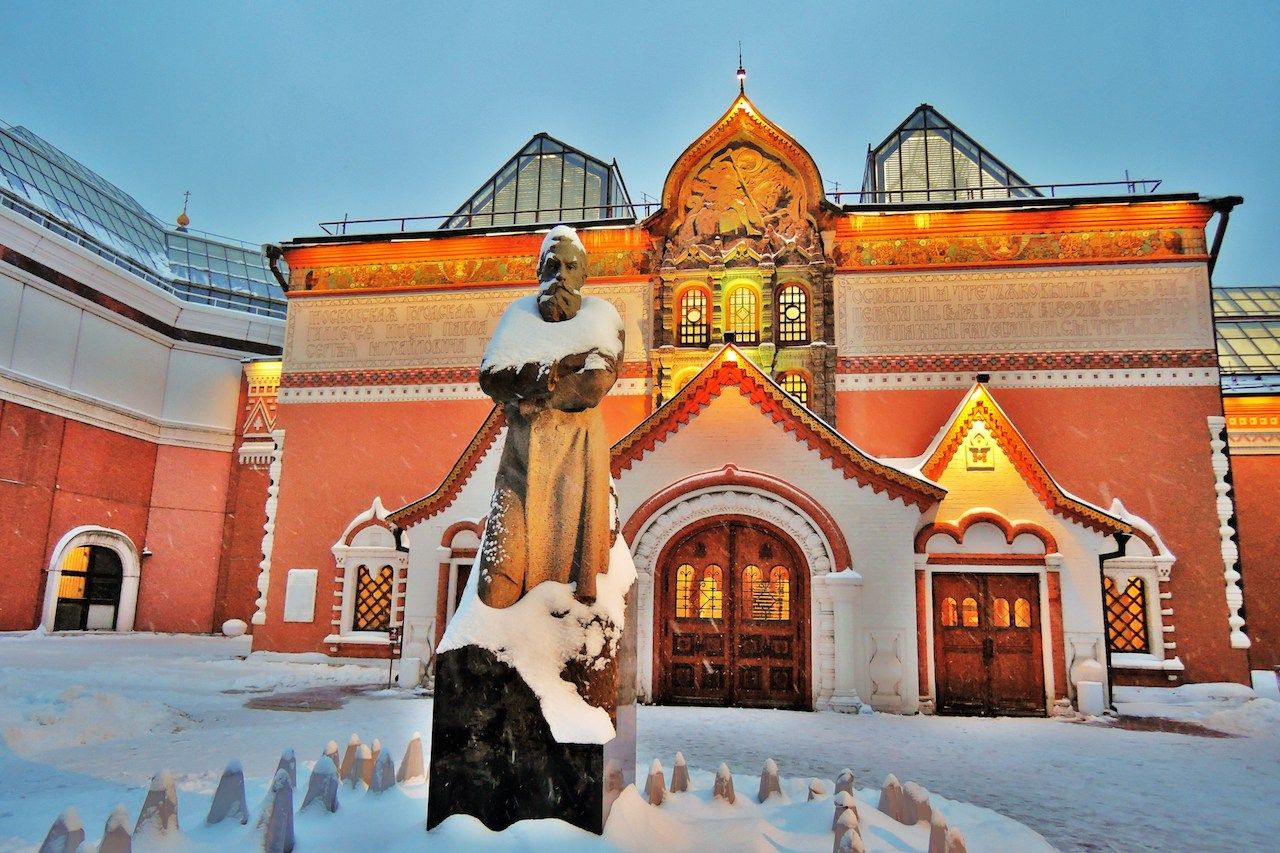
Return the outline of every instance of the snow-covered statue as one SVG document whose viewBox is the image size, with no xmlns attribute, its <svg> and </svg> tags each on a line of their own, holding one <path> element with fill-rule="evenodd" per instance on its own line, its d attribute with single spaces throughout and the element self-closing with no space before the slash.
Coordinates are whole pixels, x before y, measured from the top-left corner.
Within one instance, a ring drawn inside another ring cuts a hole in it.
<svg viewBox="0 0 1280 853">
<path fill-rule="evenodd" d="M 544 238 L 538 262 L 539 293 L 517 299 L 507 308 L 485 352 L 480 371 L 480 388 L 506 411 L 507 433 L 478 567 L 480 600 L 492 608 L 507 608 L 544 580 L 575 584 L 575 597 L 588 604 L 596 598 L 596 574 L 608 571 L 608 553 L 616 535 L 610 508 L 609 442 L 598 405 L 615 382 L 623 347 L 623 326 L 617 310 L 606 300 L 581 294 L 587 267 L 586 251 L 572 227 L 557 226 Z"/>
<path fill-rule="evenodd" d="M 437 650 L 428 808 L 428 828 L 457 813 L 470 814 L 497 831 L 521 819 L 559 818 L 593 832 L 601 833 L 610 805 L 634 773 L 635 619 L 628 616 L 628 593 L 637 575 L 628 548 L 620 535 L 611 483 L 609 442 L 598 406 L 615 382 L 623 352 L 623 326 L 617 310 L 606 300 L 582 294 L 588 258 L 574 229 L 559 225 L 546 236 L 538 258 L 539 292 L 515 300 L 506 310 L 484 354 L 480 375 L 481 388 L 504 409 L 507 431 L 477 565 Z"/>
</svg>

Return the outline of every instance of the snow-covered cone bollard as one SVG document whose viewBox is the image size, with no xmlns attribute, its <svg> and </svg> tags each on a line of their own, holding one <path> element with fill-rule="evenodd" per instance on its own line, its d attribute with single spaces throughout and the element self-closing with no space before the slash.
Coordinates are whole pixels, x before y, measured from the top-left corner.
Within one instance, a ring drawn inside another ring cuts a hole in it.
<svg viewBox="0 0 1280 853">
<path fill-rule="evenodd" d="M 277 770 L 283 769 L 288 773 L 291 786 L 296 789 L 297 785 L 297 764 L 295 752 L 292 748 L 286 748 L 282 754 L 277 766 Z"/>
<path fill-rule="evenodd" d="M 341 762 L 338 753 L 338 746 L 336 741 L 330 740 L 326 746 L 322 758 L 330 758 L 336 771 L 340 770 Z"/>
<path fill-rule="evenodd" d="M 651 765 L 646 783 L 644 793 L 649 805 L 661 805 L 665 798 L 666 792 L 664 771 L 659 759 L 655 758 Z"/>
<path fill-rule="evenodd" d="M 357 758 L 361 744 L 360 738 L 353 732 L 347 745 L 339 767 L 339 776 L 342 781 L 347 781 L 349 780 Z"/>
<path fill-rule="evenodd" d="M 834 837 L 833 842 L 833 853 L 839 853 L 842 841 L 849 835 L 860 836 L 860 827 L 856 811 L 852 809 L 847 809 L 841 813 L 833 830 Z"/>
<path fill-rule="evenodd" d="M 676 753 L 671 783 L 670 791 L 673 793 L 680 793 L 688 791 L 690 787 L 690 779 L 686 760 L 681 751 Z"/>
<path fill-rule="evenodd" d="M 903 788 L 902 811 L 901 822 L 907 825 L 930 821 L 932 812 L 928 791 L 922 786 L 914 782 L 908 782 Z"/>
<path fill-rule="evenodd" d="M 928 853 L 946 853 L 946 838 L 948 830 L 948 822 L 941 812 L 933 811 L 930 820 L 930 833 Z"/>
<path fill-rule="evenodd" d="M 365 751 L 362 747 L 361 754 L 361 778 L 366 788 L 371 785 L 373 771 L 381 751 L 381 744 L 379 739 L 375 738 L 366 755 Z"/>
<path fill-rule="evenodd" d="M 367 788 L 372 769 L 372 753 L 369 745 L 361 744 L 357 749 L 357 755 L 349 775 L 346 781 L 354 788 L 362 787 Z"/>
<path fill-rule="evenodd" d="M 176 789 L 172 774 L 167 770 L 163 770 L 153 777 L 133 833 L 135 840 L 153 842 L 161 838 L 179 832 L 179 825 L 177 807 Z"/>
<path fill-rule="evenodd" d="M 106 821 L 103 837 L 97 849 L 97 853 L 132 853 L 132 836 L 129 828 L 131 824 L 127 808 L 122 804 L 118 804 Z"/>
<path fill-rule="evenodd" d="M 522 819 L 557 818 L 593 833 L 602 834 L 610 801 L 606 794 L 614 761 L 628 783 L 635 782 L 634 702 L 636 681 L 634 563 L 620 528 L 610 475 L 610 438 L 599 405 L 617 379 L 624 352 L 622 319 L 610 301 L 582 293 L 589 264 L 584 246 L 572 227 L 554 226 L 543 240 L 535 269 L 540 283 L 536 293 L 517 297 L 506 307 L 485 350 L 478 375 L 480 388 L 502 408 L 506 429 L 485 529 L 462 598 L 437 648 L 427 825 L 429 830 L 453 814 L 470 814 L 495 831 Z"/>
<path fill-rule="evenodd" d="M 846 792 L 853 794 L 855 786 L 855 778 L 853 773 L 850 768 L 845 768 L 840 771 L 835 781 L 835 793 Z"/>
<path fill-rule="evenodd" d="M 246 800 L 244 776 L 242 766 L 238 760 L 230 761 L 222 775 L 213 797 L 206 819 L 206 824 L 215 825 L 227 819 L 235 820 L 243 825 L 248 823 L 249 813 Z"/>
<path fill-rule="evenodd" d="M 86 837 L 83 826 L 78 814 L 74 808 L 68 807 L 55 820 L 51 826 L 40 848 L 38 853 L 74 853 Z"/>
<path fill-rule="evenodd" d="M 733 777 L 726 763 L 721 763 L 716 774 L 712 797 L 725 800 L 728 804 L 734 804 L 736 800 Z"/>
<path fill-rule="evenodd" d="M 422 740 L 420 732 L 414 732 L 407 748 L 396 776 L 397 781 L 406 785 L 420 784 L 426 781 L 426 773 L 423 755 Z"/>
<path fill-rule="evenodd" d="M 958 828 L 953 827 L 948 829 L 946 834 L 945 853 L 967 853 L 967 846 L 962 833 Z"/>
<path fill-rule="evenodd" d="M 841 816 L 847 811 L 853 811 L 857 818 L 856 800 L 853 795 L 847 791 L 840 791 L 835 796 L 833 800 L 834 806 L 834 812 L 832 820 L 832 826 L 833 832 L 839 823 Z"/>
<path fill-rule="evenodd" d="M 370 762 L 364 767 L 364 780 L 367 786 L 371 784 L 372 774 L 382 751 L 381 739 L 375 738 L 372 743 L 370 754 Z"/>
<path fill-rule="evenodd" d="M 883 784 L 877 807 L 880 811 L 901 823 L 903 811 L 902 807 L 903 799 L 903 792 L 901 784 L 894 774 L 889 774 Z"/>
<path fill-rule="evenodd" d="M 771 796 L 775 795 L 782 796 L 778 767 L 774 759 L 768 758 L 764 764 L 760 779 L 757 801 L 762 804 Z"/>
<path fill-rule="evenodd" d="M 836 853 L 865 853 L 865 843 L 858 832 L 851 830 L 846 832 L 838 840 L 835 847 Z"/>
<path fill-rule="evenodd" d="M 385 751 L 380 751 L 378 757 L 373 763 L 373 768 L 370 776 L 369 793 L 380 793 L 394 787 L 396 782 L 395 768 L 390 754 Z"/>
<path fill-rule="evenodd" d="M 294 847 L 293 798 L 293 789 L 286 771 L 280 768 L 276 773 L 269 790 L 263 802 L 261 811 L 254 832 L 259 842 L 257 847 L 267 853 L 291 853 Z"/>
<path fill-rule="evenodd" d="M 332 813 L 338 810 L 338 791 L 340 784 L 337 768 L 329 762 L 321 760 L 313 768 L 300 811 L 319 809 Z"/>
<path fill-rule="evenodd" d="M 827 786 L 825 781 L 817 778 L 813 778 L 809 781 L 807 800 L 811 801 L 825 797 L 828 793 Z"/>
</svg>

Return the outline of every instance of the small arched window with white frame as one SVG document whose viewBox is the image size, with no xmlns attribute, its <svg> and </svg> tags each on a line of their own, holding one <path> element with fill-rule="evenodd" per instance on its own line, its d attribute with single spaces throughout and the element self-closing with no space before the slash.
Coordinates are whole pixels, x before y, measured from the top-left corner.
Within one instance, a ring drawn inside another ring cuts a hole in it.
<svg viewBox="0 0 1280 853">
<path fill-rule="evenodd" d="M 324 641 L 333 644 L 383 644 L 389 642 L 388 629 L 403 625 L 404 598 L 402 592 L 406 580 L 409 552 L 400 548 L 396 535 L 379 498 L 375 498 L 370 508 L 354 518 L 332 549 L 335 561 L 334 590 L 337 601 L 331 618 L 332 632 Z"/>
</svg>

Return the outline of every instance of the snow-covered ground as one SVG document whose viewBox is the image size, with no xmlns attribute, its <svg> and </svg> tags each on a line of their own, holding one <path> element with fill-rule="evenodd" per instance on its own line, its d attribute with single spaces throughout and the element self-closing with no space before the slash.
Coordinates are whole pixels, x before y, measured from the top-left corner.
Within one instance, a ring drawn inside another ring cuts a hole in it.
<svg viewBox="0 0 1280 853">
<path fill-rule="evenodd" d="M 803 802 L 809 777 L 831 780 L 844 766 L 852 767 L 866 802 L 888 772 L 926 786 L 940 809 L 967 833 L 971 849 L 1030 850 L 1040 839 L 987 808 L 1019 820 L 1062 850 L 1273 850 L 1280 824 L 1280 705 L 1234 686 L 1190 686 L 1175 691 L 1123 690 L 1121 722 L 868 716 L 642 706 L 639 713 L 639 766 L 657 756 L 669 770 L 677 749 L 687 756 L 697 791 L 654 810 L 632 794 L 616 810 L 604 844 L 589 843 L 571 827 L 524 823 L 496 839 L 466 818 L 453 818 L 431 838 L 430 849 L 459 849 L 496 841 L 512 849 L 565 848 L 830 849 L 830 802 Z M 248 639 L 135 635 L 56 636 L 0 634 L 0 851 L 33 850 L 64 806 L 75 805 L 92 840 L 116 804 L 124 802 L 135 819 L 151 775 L 164 767 L 175 773 L 183 831 L 197 850 L 243 847 L 240 827 L 203 827 L 201 821 L 222 769 L 232 758 L 243 762 L 252 808 L 261 799 L 284 747 L 298 753 L 300 782 L 329 739 L 344 744 L 354 731 L 367 743 L 377 736 L 398 761 L 413 731 L 430 732 L 431 700 L 385 687 L 386 669 L 298 662 L 297 658 L 257 655 L 243 661 Z M 303 815 L 297 826 L 306 850 L 421 848 L 425 787 L 399 789 L 383 799 L 344 791 L 339 815 Z M 919 849 L 921 827 L 906 829 L 867 810 L 863 828 L 869 849 Z M 768 757 L 778 760 L 790 802 L 753 803 L 760 768 Z M 708 801 L 711 774 L 723 760 L 733 769 L 740 799 L 736 807 Z M 1229 734 L 1220 738 L 1158 731 L 1164 718 Z M 691 828 L 715 826 L 711 838 Z"/>
</svg>

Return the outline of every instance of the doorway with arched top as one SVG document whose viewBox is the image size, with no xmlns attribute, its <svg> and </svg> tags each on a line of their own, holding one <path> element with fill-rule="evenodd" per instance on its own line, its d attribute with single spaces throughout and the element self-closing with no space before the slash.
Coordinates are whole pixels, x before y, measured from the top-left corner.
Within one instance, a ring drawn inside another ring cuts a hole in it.
<svg viewBox="0 0 1280 853">
<path fill-rule="evenodd" d="M 786 534 L 762 520 L 728 515 L 692 525 L 673 536 L 661 555 L 655 592 L 660 604 L 655 610 L 659 670 L 655 679 L 655 700 L 661 703 L 808 709 L 811 705 L 808 665 L 809 629 L 808 569 L 798 547 Z"/>
</svg>

